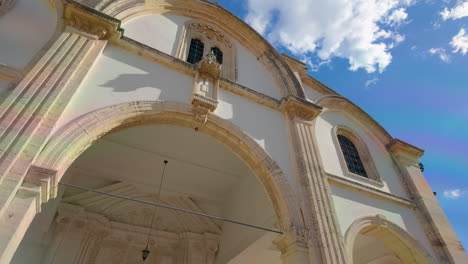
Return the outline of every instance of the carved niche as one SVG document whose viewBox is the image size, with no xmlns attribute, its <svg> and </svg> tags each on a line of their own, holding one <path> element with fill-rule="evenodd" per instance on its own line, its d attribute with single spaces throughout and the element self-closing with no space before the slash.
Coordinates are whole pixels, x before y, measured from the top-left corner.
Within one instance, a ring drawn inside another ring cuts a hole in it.
<svg viewBox="0 0 468 264">
<path fill-rule="evenodd" d="M 214 54 L 209 52 L 201 61 L 196 64 L 197 72 L 194 80 L 192 100 L 192 110 L 195 116 L 195 120 L 202 125 L 206 123 L 208 116 L 208 114 L 216 109 L 218 102 L 218 95 L 219 83 L 222 73 L 222 66 L 218 63 Z"/>
</svg>

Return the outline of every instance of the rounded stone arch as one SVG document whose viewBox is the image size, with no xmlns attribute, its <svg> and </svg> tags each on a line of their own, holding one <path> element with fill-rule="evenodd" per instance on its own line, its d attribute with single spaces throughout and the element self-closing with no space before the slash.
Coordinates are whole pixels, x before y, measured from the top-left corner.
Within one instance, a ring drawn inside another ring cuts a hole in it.
<svg viewBox="0 0 468 264">
<path fill-rule="evenodd" d="M 192 128 L 196 125 L 191 105 L 176 102 L 158 101 L 134 101 L 105 107 L 85 114 L 71 121 L 54 133 L 33 164 L 36 166 L 56 171 L 56 180 L 59 182 L 65 172 L 75 159 L 97 140 L 108 134 L 127 128 L 152 124 L 171 125 Z M 209 136 L 223 144 L 240 158 L 248 166 L 264 188 L 275 212 L 280 230 L 287 231 L 292 227 L 302 227 L 298 203 L 292 190 L 282 170 L 263 148 L 239 128 L 228 121 L 214 115 L 210 115 L 205 125 L 199 128 L 199 132 Z"/>
<path fill-rule="evenodd" d="M 355 242 L 359 234 L 365 233 L 373 237 L 382 242 L 387 246 L 392 249 L 405 264 L 435 264 L 436 262 L 426 249 L 410 234 L 398 225 L 386 219 L 384 216 L 378 215 L 374 216 L 370 216 L 362 217 L 354 221 L 345 233 L 344 241 L 349 263 L 353 263 L 354 248 Z"/>
<path fill-rule="evenodd" d="M 280 90 L 282 96 L 286 97 L 291 94 L 305 99 L 305 95 L 302 86 L 288 64 L 273 46 L 245 22 L 240 19 L 218 4 L 213 2 L 202 0 L 157 0 L 149 2 L 142 0 L 95 0 L 87 4 L 95 9 L 119 20 L 124 24 L 131 19 L 142 16 L 158 13 L 165 13 L 183 16 L 202 21 L 208 24 L 214 24 L 228 34 L 242 45 L 254 55 L 265 67 Z"/>
<path fill-rule="evenodd" d="M 348 99 L 342 96 L 338 95 L 329 95 L 321 97 L 317 100 L 316 104 L 324 108 L 323 112 L 332 111 L 337 111 L 351 117 L 356 121 L 362 124 L 373 137 L 377 139 L 381 143 L 385 146 L 391 142 L 393 138 L 380 124 L 367 113 Z"/>
</svg>

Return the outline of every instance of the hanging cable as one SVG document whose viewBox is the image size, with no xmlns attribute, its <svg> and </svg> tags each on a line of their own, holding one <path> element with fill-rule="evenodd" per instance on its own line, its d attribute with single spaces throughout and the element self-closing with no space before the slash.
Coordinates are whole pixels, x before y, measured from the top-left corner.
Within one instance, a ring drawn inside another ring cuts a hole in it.
<svg viewBox="0 0 468 264">
<path fill-rule="evenodd" d="M 157 213 L 157 211 L 159 207 L 155 206 L 153 209 L 153 212 L 150 224 L 150 228 L 148 233 L 148 237 L 145 249 L 143 251 L 142 249 L 142 254 L 143 262 L 146 260 L 150 253 L 150 250 L 148 249 L 151 236 L 151 233 L 153 226 L 154 219 Z M 162 173 L 157 193 L 155 196 L 154 203 L 159 203 L 162 187 L 164 180 L 166 168 L 166 166 L 168 162 L 167 160 L 164 160 L 164 164 Z"/>
<path fill-rule="evenodd" d="M 253 225 L 232 220 L 216 216 L 206 214 L 198 212 L 166 205 L 137 199 L 116 194 L 114 194 L 98 190 L 71 184 L 59 182 L 59 184 L 69 187 L 80 189 L 86 191 L 93 192 L 98 194 L 107 195 L 113 197 L 145 204 L 151 205 L 168 209 L 180 212 L 187 213 L 195 215 L 200 216 L 231 223 L 248 227 L 261 230 L 279 234 L 283 234 L 283 232 L 259 226 Z"/>
</svg>

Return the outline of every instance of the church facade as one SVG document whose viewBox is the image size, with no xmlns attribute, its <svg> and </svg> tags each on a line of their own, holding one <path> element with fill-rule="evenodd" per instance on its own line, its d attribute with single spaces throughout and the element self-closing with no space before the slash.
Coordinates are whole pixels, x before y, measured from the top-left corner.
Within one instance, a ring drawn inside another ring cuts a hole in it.
<svg viewBox="0 0 468 264">
<path fill-rule="evenodd" d="M 393 137 L 370 116 L 352 102 L 310 76 L 304 63 L 277 51 L 247 24 L 214 2 L 197 0 L 0 0 L 0 263 L 81 264 L 107 263 L 198 264 L 274 263 L 293 264 L 393 264 L 468 263 L 467 255 L 425 178 L 419 160 L 424 150 Z"/>
</svg>

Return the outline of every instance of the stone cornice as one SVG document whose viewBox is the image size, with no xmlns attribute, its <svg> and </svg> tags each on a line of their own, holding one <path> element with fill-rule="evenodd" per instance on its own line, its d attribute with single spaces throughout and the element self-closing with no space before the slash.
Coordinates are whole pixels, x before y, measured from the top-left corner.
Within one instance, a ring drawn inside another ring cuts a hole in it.
<svg viewBox="0 0 468 264">
<path fill-rule="evenodd" d="M 322 108 L 308 101 L 301 98 L 290 95 L 289 97 L 281 99 L 280 110 L 285 113 L 292 119 L 298 117 L 302 119 L 310 121 L 314 119 L 320 113 Z"/>
<path fill-rule="evenodd" d="M 355 118 L 361 122 L 369 131 L 373 131 L 373 134 L 377 136 L 380 141 L 385 145 L 391 142 L 393 139 L 391 135 L 374 119 L 367 113 L 358 106 L 348 99 L 340 95 L 332 95 L 321 97 L 316 103 L 320 106 L 328 109 L 331 111 L 338 110 Z"/>
<path fill-rule="evenodd" d="M 79 3 L 72 0 L 64 0 L 64 9 L 63 14 L 64 24 L 71 27 L 75 28 L 86 33 L 94 36 L 99 39 L 108 39 L 115 34 L 119 35 L 123 31 L 120 27 L 120 21 L 104 14 L 84 5 Z"/>
<path fill-rule="evenodd" d="M 306 64 L 286 54 L 282 53 L 281 55 L 286 62 L 293 70 L 293 71 L 297 71 L 300 75 L 300 76 L 304 76 L 307 72 L 307 68 Z"/>
<path fill-rule="evenodd" d="M 391 152 L 397 157 L 400 158 L 404 158 L 412 161 L 417 163 L 420 157 L 424 155 L 424 150 L 421 149 L 415 146 L 403 141 L 399 139 L 394 139 L 388 144 L 387 145 L 387 149 Z"/>
</svg>

